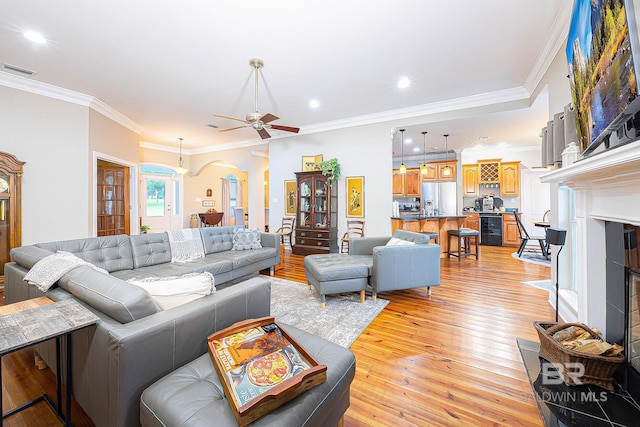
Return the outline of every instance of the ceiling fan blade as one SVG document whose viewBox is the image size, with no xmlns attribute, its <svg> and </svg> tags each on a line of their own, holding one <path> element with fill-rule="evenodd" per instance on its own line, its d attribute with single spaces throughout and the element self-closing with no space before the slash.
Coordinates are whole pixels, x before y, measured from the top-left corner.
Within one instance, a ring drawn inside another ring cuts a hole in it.
<svg viewBox="0 0 640 427">
<path fill-rule="evenodd" d="M 231 117 L 222 115 L 214 115 L 214 117 L 222 118 L 232 120 L 244 122 L 246 123 L 246 121 L 245 120 Z"/>
<path fill-rule="evenodd" d="M 270 113 L 268 113 L 263 116 L 259 119 L 264 123 L 268 123 L 275 120 L 279 119 L 280 118 Z"/>
<path fill-rule="evenodd" d="M 224 129 L 219 130 L 219 132 L 224 132 L 240 129 L 246 127 L 244 126 L 239 126 L 237 127 L 236 127 Z"/>
<path fill-rule="evenodd" d="M 269 133 L 268 133 L 266 129 L 262 128 L 257 130 L 258 134 L 260 135 L 262 139 L 268 139 L 271 137 Z"/>
<path fill-rule="evenodd" d="M 285 126 L 279 125 L 275 125 L 273 124 L 269 126 L 273 129 L 291 132 L 296 133 L 298 133 L 300 129 L 296 127 Z"/>
</svg>

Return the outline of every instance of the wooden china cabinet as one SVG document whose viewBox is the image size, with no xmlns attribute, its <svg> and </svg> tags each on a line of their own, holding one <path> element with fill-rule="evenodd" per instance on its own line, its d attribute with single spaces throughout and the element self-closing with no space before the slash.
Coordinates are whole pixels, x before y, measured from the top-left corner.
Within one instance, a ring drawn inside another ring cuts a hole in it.
<svg viewBox="0 0 640 427">
<path fill-rule="evenodd" d="M 295 232 L 295 243 L 291 251 L 297 255 L 302 255 L 338 252 L 337 235 L 337 186 L 335 182 L 331 183 L 320 171 L 311 171 L 307 172 L 296 172 L 297 184 L 297 218 Z"/>
<path fill-rule="evenodd" d="M 21 185 L 22 169 L 25 162 L 20 161 L 11 154 L 0 152 L 0 289 L 4 289 L 4 264 L 10 261 L 9 253 L 11 249 L 21 245 Z"/>
</svg>

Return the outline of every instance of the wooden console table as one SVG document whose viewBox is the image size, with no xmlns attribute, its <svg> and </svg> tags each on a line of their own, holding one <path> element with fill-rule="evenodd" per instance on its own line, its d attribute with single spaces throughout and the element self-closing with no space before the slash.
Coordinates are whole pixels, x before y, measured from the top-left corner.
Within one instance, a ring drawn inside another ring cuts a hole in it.
<svg viewBox="0 0 640 427">
<path fill-rule="evenodd" d="M 0 420 L 0 426 L 4 419 L 43 400 L 47 403 L 66 426 L 71 426 L 71 411 L 72 367 L 71 359 L 72 349 L 72 332 L 95 324 L 100 320 L 97 316 L 74 299 L 68 299 L 56 302 L 45 297 L 41 297 L 0 307 L 0 363 L 2 357 L 10 353 L 56 338 L 56 390 L 57 404 L 54 405 L 48 395 L 44 394 L 5 413 L 2 409 L 2 392 L 0 388 L 0 412 L 2 416 Z M 62 336 L 66 337 L 66 392 L 65 411 L 63 416 L 61 410 L 61 371 L 60 350 Z M 2 372 L 0 367 L 0 384 L 2 377 Z"/>
</svg>

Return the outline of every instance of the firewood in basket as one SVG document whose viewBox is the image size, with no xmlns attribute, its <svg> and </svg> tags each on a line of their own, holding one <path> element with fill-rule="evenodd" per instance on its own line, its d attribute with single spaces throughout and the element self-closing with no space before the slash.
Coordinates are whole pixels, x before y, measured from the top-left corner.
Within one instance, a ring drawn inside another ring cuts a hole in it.
<svg viewBox="0 0 640 427">
<path fill-rule="evenodd" d="M 619 355 L 623 350 L 625 348 L 620 345 L 615 343 L 614 343 L 611 349 L 607 350 L 606 352 L 602 354 L 604 356 L 611 357 Z"/>
<path fill-rule="evenodd" d="M 554 333 L 552 337 L 557 341 L 561 342 L 569 340 L 585 332 L 582 328 L 575 326 L 571 326 Z"/>
<path fill-rule="evenodd" d="M 612 345 L 606 342 L 596 339 L 589 339 L 581 341 L 579 345 L 574 348 L 575 351 L 583 353 L 590 354 L 600 355 L 612 348 Z"/>
</svg>

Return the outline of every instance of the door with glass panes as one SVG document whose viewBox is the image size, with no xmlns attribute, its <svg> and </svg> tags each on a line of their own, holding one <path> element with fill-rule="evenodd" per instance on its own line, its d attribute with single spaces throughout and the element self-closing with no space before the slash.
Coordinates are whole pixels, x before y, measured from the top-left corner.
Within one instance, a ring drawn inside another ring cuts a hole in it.
<svg viewBox="0 0 640 427">
<path fill-rule="evenodd" d="M 150 229 L 150 233 L 157 233 L 169 230 L 184 228 L 182 222 L 181 207 L 180 176 L 147 175 L 142 175 L 141 204 L 142 225 L 147 225 Z"/>
</svg>

